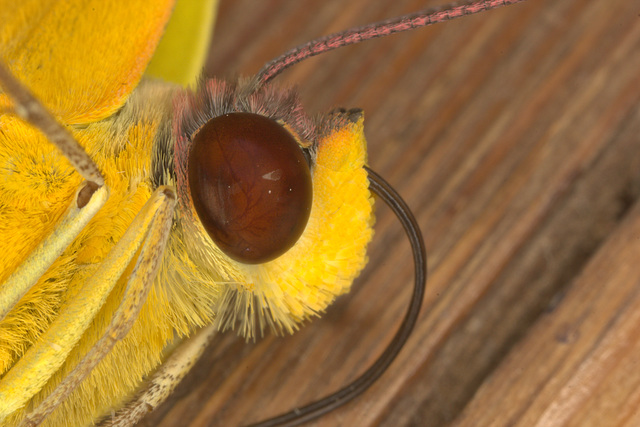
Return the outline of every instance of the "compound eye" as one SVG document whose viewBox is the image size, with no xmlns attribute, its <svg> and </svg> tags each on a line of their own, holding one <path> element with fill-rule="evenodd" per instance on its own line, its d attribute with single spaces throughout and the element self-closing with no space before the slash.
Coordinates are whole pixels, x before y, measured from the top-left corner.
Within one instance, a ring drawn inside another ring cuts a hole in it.
<svg viewBox="0 0 640 427">
<path fill-rule="evenodd" d="M 290 132 L 273 120 L 254 113 L 231 113 L 211 119 L 195 134 L 188 164 L 188 179 L 193 203 L 199 218 L 207 232 L 220 249 L 230 257 L 240 262 L 250 264 L 262 263 L 275 259 L 293 246 L 304 231 L 310 214 L 312 199 L 312 185 L 309 167 L 300 147 Z"/>
</svg>

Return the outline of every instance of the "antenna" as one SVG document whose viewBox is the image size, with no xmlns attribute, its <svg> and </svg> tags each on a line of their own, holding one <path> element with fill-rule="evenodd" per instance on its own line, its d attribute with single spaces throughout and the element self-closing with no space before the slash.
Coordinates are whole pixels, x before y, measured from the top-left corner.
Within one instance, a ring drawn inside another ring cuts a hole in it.
<svg viewBox="0 0 640 427">
<path fill-rule="evenodd" d="M 446 6 L 442 8 L 425 10 L 370 24 L 336 33 L 316 39 L 302 45 L 295 47 L 269 62 L 258 72 L 257 79 L 260 88 L 291 66 L 313 56 L 345 46 L 358 43 L 375 38 L 415 29 L 473 14 L 521 2 L 526 0 L 485 0 L 456 6 Z"/>
</svg>

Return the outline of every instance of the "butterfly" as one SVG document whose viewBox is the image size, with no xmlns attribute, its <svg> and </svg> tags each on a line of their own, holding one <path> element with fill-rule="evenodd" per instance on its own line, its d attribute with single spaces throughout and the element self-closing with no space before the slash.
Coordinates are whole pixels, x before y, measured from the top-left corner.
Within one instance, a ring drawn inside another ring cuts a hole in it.
<svg viewBox="0 0 640 427">
<path fill-rule="evenodd" d="M 8 113 L 2 116 L 4 185 L 0 199 L 5 229 L 3 246 L 12 248 L 2 263 L 2 321 L 0 333 L 4 375 L 0 387 L 0 415 L 10 422 L 21 420 L 25 404 L 53 424 L 74 414 L 73 424 L 83 424 L 124 403 L 165 355 L 163 351 L 176 335 L 185 337 L 204 324 L 216 330 L 234 327 L 250 338 L 266 329 L 293 332 L 299 323 L 319 313 L 338 296 L 346 291 L 366 262 L 366 247 L 372 235 L 372 186 L 382 195 L 386 188 L 367 167 L 361 112 L 338 110 L 317 121 L 306 115 L 293 90 L 274 89 L 269 83 L 280 71 L 302 58 L 362 39 L 362 34 L 321 41 L 291 52 L 267 66 L 255 77 L 230 83 L 219 80 L 202 81 L 194 92 L 149 80 L 138 82 L 170 14 L 171 2 L 146 9 L 144 3 L 127 5 L 76 3 L 42 8 L 35 1 L 5 12 L 21 18 L 2 32 L 2 60 L 9 69 L 1 76 L 5 92 L 0 104 Z M 211 140 L 241 129 L 287 141 L 286 162 L 279 156 L 241 156 L 259 149 L 254 145 L 236 148 L 250 136 L 211 151 Z M 448 19 L 513 2 L 489 1 L 455 8 L 443 14 L 417 15 L 385 26 L 376 36 L 427 24 L 426 16 Z M 48 143 L 58 141 L 62 155 Z M 244 167 L 254 157 L 262 162 Z M 233 178 L 245 174 L 238 187 Z M 89 35 L 100 32 L 99 41 Z"/>
</svg>

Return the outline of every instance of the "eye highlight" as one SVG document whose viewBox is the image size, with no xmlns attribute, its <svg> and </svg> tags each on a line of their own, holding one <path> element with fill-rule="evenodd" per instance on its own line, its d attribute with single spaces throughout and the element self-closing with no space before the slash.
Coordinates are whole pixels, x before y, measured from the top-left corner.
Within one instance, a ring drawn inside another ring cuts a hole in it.
<svg viewBox="0 0 640 427">
<path fill-rule="evenodd" d="M 202 224 L 212 239 L 225 254 L 241 263 L 254 264 L 270 261 L 284 253 L 295 244 L 306 227 L 312 205 L 312 187 L 310 170 L 302 151 L 292 134 L 274 120 L 254 113 L 230 113 L 209 120 L 195 135 L 188 163 L 188 176 L 190 191 L 195 209 Z"/>
</svg>

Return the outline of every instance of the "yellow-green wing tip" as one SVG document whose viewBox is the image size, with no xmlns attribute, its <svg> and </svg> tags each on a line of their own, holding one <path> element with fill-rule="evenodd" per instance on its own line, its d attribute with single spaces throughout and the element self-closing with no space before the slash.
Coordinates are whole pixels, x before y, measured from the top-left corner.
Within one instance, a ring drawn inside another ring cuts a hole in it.
<svg viewBox="0 0 640 427">
<path fill-rule="evenodd" d="M 217 10 L 218 0 L 178 0 L 164 35 L 146 71 L 147 75 L 186 86 L 194 84 L 201 72 L 205 62 Z"/>
</svg>

